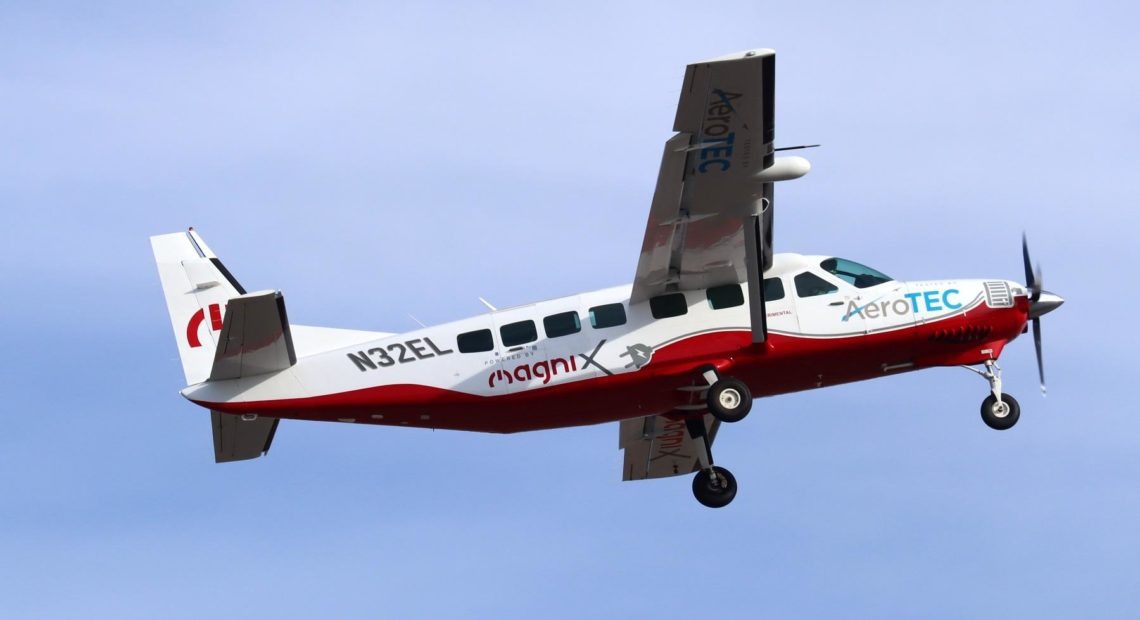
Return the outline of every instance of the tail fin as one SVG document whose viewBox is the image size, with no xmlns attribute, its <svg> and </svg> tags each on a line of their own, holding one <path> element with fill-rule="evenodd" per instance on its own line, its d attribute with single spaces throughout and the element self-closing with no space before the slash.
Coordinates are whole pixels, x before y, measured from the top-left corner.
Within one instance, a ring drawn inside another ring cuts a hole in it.
<svg viewBox="0 0 1140 620">
<path fill-rule="evenodd" d="M 191 385 L 205 381 L 210 375 L 214 361 L 218 338 L 222 328 L 225 307 L 229 300 L 246 292 L 194 230 L 185 232 L 154 236 L 150 238 L 187 383 Z"/>
</svg>

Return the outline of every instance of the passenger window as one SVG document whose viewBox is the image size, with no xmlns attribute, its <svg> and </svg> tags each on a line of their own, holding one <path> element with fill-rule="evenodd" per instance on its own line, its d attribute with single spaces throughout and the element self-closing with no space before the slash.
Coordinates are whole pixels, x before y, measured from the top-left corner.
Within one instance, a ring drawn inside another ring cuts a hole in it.
<svg viewBox="0 0 1140 620">
<path fill-rule="evenodd" d="M 740 284 L 730 284 L 707 289 L 706 296 L 709 304 L 712 309 L 716 310 L 740 306 L 745 302 Z"/>
<path fill-rule="evenodd" d="M 483 352 L 492 350 L 494 347 L 491 329 L 484 329 L 460 334 L 457 337 L 457 343 L 459 351 L 463 353 Z"/>
<path fill-rule="evenodd" d="M 794 277 L 794 282 L 796 287 L 797 295 L 802 298 L 817 296 L 832 293 L 837 291 L 838 287 L 830 283 L 811 272 L 804 272 Z"/>
<path fill-rule="evenodd" d="M 785 293 L 781 278 L 776 277 L 763 280 L 763 292 L 765 301 L 774 301 L 782 299 L 785 297 Z"/>
<path fill-rule="evenodd" d="M 500 327 L 500 336 L 505 347 L 511 347 L 528 343 L 537 340 L 537 331 L 534 321 L 529 320 L 506 324 Z"/>
<path fill-rule="evenodd" d="M 589 315 L 591 326 L 596 329 L 608 328 L 623 325 L 627 322 L 624 306 L 620 303 L 615 303 L 596 306 L 589 309 Z"/>
<path fill-rule="evenodd" d="M 572 311 L 547 316 L 543 320 L 545 332 L 548 338 L 556 338 L 580 332 L 581 328 L 581 323 L 577 312 Z"/>
<path fill-rule="evenodd" d="M 687 303 L 683 293 L 672 293 L 651 298 L 650 303 L 651 314 L 656 319 L 660 319 L 679 316 L 687 313 Z"/>
</svg>

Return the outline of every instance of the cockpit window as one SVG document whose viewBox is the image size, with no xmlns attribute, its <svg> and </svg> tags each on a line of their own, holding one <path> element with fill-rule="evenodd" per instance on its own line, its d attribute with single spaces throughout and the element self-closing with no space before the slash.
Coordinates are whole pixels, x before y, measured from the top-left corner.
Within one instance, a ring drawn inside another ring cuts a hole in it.
<svg viewBox="0 0 1140 620">
<path fill-rule="evenodd" d="M 821 262 L 821 268 L 835 276 L 842 279 L 858 288 L 865 288 L 892 281 L 890 277 L 878 271 L 855 262 L 840 258 L 829 258 Z"/>
</svg>

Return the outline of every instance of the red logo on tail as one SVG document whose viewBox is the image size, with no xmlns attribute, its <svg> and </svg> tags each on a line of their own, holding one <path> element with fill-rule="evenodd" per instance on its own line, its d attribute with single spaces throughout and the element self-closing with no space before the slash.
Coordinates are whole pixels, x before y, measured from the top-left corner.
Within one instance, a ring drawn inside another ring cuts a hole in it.
<svg viewBox="0 0 1140 620">
<path fill-rule="evenodd" d="M 192 315 L 187 325 L 187 340 L 191 349 L 202 346 L 198 333 L 199 329 L 205 318 L 205 311 L 201 308 Z M 220 331 L 222 327 L 222 322 L 221 306 L 218 304 L 210 304 L 208 308 L 210 316 L 210 328 L 214 331 Z"/>
</svg>

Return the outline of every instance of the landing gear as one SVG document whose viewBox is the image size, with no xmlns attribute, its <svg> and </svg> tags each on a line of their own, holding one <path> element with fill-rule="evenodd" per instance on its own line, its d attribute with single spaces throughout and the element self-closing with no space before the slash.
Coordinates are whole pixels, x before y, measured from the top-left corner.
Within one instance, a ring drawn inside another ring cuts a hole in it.
<svg viewBox="0 0 1140 620">
<path fill-rule="evenodd" d="M 981 406 L 981 416 L 984 423 L 989 427 L 996 430 L 1006 430 L 1013 427 L 1017 423 L 1020 413 L 1019 403 L 1012 395 L 1003 393 L 1002 388 L 1001 369 L 995 360 L 986 360 L 984 372 L 968 366 L 964 367 L 980 375 L 990 383 L 991 394 L 986 397 Z"/>
<path fill-rule="evenodd" d="M 734 476 L 725 468 L 713 465 L 711 450 L 703 417 L 686 419 L 686 427 L 696 446 L 700 470 L 695 474 L 692 485 L 694 495 L 698 502 L 707 507 L 718 508 L 726 506 L 735 498 L 737 491 L 737 483 Z"/>
<path fill-rule="evenodd" d="M 985 424 L 994 430 L 1006 430 L 1014 426 L 1019 418 L 1020 409 L 1019 404 L 1015 398 L 1008 394 L 1002 394 L 1000 401 L 992 393 L 983 402 L 981 406 L 981 416 Z"/>
<path fill-rule="evenodd" d="M 709 365 L 697 369 L 708 388 L 697 383 L 680 389 L 690 394 L 690 403 L 683 405 L 677 405 L 677 409 L 686 413 L 685 425 L 697 455 L 699 466 L 692 483 L 693 492 L 698 502 L 707 507 L 718 508 L 728 505 L 736 496 L 737 484 L 735 477 L 725 468 L 713 465 L 710 440 L 706 426 L 705 408 L 718 422 L 732 423 L 740 421 L 749 413 L 752 403 L 751 392 L 745 383 L 732 377 L 720 377 L 715 367 Z M 697 394 L 707 391 L 702 405 Z"/>
<path fill-rule="evenodd" d="M 737 422 L 745 418 L 750 411 L 752 404 L 752 397 L 749 389 L 745 383 L 737 379 L 729 377 L 719 378 L 716 371 L 710 368 L 702 373 L 705 379 L 710 385 L 707 394 L 706 401 L 709 412 L 717 419 L 723 422 L 730 423 Z"/>
<path fill-rule="evenodd" d="M 730 503 L 735 497 L 737 490 L 737 483 L 733 475 L 727 469 L 714 465 L 710 470 L 701 470 L 694 477 L 692 485 L 694 495 L 699 503 L 707 507 L 714 508 L 722 507 Z"/>
</svg>

